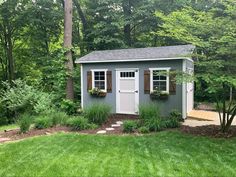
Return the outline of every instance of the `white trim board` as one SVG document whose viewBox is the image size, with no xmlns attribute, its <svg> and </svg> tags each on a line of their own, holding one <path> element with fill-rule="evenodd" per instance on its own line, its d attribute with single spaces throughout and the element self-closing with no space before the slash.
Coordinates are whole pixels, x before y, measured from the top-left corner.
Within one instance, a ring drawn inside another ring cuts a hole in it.
<svg viewBox="0 0 236 177">
<path fill-rule="evenodd" d="M 83 78 L 84 80 L 83 75 L 83 66 L 81 63 L 81 71 L 80 69 L 81 75 L 81 106 L 82 110 L 84 106 L 83 104 L 84 102 L 83 99 L 83 94 L 84 96 L 83 92 L 83 88 L 84 90 L 83 85 Z"/>
<path fill-rule="evenodd" d="M 187 118 L 187 90 L 186 86 L 187 87 L 186 83 L 182 83 L 182 116 L 184 119 Z M 186 72 L 186 68 L 187 64 L 186 60 L 183 60 L 182 68 L 183 72 Z"/>
<path fill-rule="evenodd" d="M 141 59 L 131 59 L 133 60 L 129 59 L 121 60 L 120 59 L 116 60 L 109 60 L 93 61 L 81 61 L 78 59 L 74 62 L 77 63 L 105 63 L 120 62 L 129 62 L 144 61 L 153 61 L 168 60 L 188 60 L 192 62 L 194 61 L 191 58 L 187 57 L 176 57 L 174 58 L 157 58 Z"/>
</svg>

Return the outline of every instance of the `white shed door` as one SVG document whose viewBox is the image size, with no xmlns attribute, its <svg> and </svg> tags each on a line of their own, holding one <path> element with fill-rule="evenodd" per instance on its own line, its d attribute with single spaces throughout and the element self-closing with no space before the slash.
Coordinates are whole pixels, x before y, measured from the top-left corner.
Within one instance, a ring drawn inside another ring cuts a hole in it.
<svg viewBox="0 0 236 177">
<path fill-rule="evenodd" d="M 117 95 L 116 93 L 117 99 L 116 97 L 117 103 L 117 113 L 133 114 L 137 114 L 138 112 L 139 96 L 138 75 L 138 71 L 136 70 L 130 70 L 129 69 L 125 70 L 117 71 L 116 75 L 117 83 Z"/>
</svg>

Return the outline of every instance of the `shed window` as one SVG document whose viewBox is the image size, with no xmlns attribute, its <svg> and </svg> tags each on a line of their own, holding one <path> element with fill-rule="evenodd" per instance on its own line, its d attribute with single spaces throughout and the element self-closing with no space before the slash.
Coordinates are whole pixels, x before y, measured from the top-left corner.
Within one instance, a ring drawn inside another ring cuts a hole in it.
<svg viewBox="0 0 236 177">
<path fill-rule="evenodd" d="M 166 92 L 169 93 L 169 78 L 168 71 L 169 73 L 169 68 L 155 68 L 153 69 L 149 69 L 151 70 L 150 81 L 151 81 L 150 83 L 151 87 L 149 88 L 151 88 L 151 92 L 155 90 L 158 90 L 162 92 Z"/>
<path fill-rule="evenodd" d="M 106 91 L 106 70 L 97 70 L 95 71 L 94 69 L 93 74 L 93 88 L 97 88 L 103 91 Z"/>
</svg>

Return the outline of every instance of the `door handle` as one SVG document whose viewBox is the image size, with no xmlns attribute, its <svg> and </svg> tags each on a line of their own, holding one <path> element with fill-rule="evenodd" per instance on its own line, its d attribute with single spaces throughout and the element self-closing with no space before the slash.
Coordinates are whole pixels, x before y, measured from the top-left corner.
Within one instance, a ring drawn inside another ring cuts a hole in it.
<svg viewBox="0 0 236 177">
<path fill-rule="evenodd" d="M 136 90 L 135 93 L 138 93 L 138 90 Z"/>
</svg>

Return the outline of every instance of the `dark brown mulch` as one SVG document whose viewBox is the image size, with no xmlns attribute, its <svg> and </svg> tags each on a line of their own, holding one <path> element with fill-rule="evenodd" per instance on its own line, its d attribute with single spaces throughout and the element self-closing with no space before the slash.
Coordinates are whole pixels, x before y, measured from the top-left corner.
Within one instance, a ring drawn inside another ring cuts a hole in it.
<svg viewBox="0 0 236 177">
<path fill-rule="evenodd" d="M 236 137 L 236 126 L 232 126 L 229 131 L 228 133 L 222 133 L 220 130 L 220 126 L 218 125 L 209 125 L 205 126 L 199 126 L 195 127 L 185 126 L 181 126 L 180 129 L 181 132 L 198 136 L 204 136 L 216 138 L 229 138 Z"/>
<path fill-rule="evenodd" d="M 5 132 L 0 132 L 0 136 L 6 138 L 10 138 L 12 140 L 17 140 L 24 139 L 30 137 L 38 136 L 43 135 L 47 135 L 52 134 L 58 132 L 69 132 L 71 131 L 70 128 L 61 126 L 57 127 L 55 127 L 44 129 L 32 129 L 26 133 L 20 133 L 19 129 L 16 129 Z"/>
<path fill-rule="evenodd" d="M 58 132 L 75 132 L 77 131 L 72 131 L 71 128 L 63 126 L 57 126 L 59 127 L 55 127 L 44 129 L 39 130 L 37 129 L 32 129 L 26 133 L 20 133 L 19 129 L 16 129 L 4 132 L 0 132 L 0 137 L 9 138 L 12 140 L 10 141 L 24 139 L 30 137 L 45 135 L 49 135 Z M 105 128 L 111 127 L 111 125 L 116 123 L 118 121 L 130 120 L 134 120 L 137 119 L 138 116 L 132 115 L 113 115 L 109 117 L 108 121 L 98 128 L 93 130 L 86 130 L 78 131 L 79 133 L 92 134 L 96 134 L 97 131 L 101 130 L 105 130 Z M 122 129 L 122 125 L 121 127 L 117 127 L 114 131 L 107 131 L 106 135 L 107 134 L 123 134 Z"/>
</svg>

